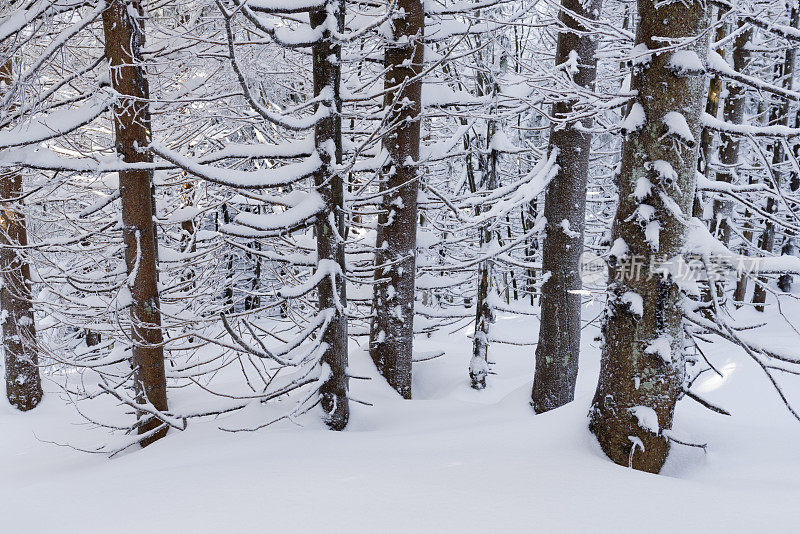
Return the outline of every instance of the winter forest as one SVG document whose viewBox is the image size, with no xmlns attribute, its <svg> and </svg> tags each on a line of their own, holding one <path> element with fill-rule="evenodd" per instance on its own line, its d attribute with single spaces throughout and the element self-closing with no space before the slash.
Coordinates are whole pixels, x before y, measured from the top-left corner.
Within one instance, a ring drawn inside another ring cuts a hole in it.
<svg viewBox="0 0 800 534">
<path fill-rule="evenodd" d="M 800 85 L 800 0 L 0 0 L 0 313 L 3 375 L 0 405 L 0 523 L 2 532 L 674 532 L 798 532 L 800 488 Z"/>
</svg>

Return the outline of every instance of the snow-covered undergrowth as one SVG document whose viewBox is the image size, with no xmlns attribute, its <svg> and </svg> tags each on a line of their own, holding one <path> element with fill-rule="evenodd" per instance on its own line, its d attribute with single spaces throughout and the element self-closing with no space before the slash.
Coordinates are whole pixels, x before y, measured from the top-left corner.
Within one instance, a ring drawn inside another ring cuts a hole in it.
<svg viewBox="0 0 800 534">
<path fill-rule="evenodd" d="M 800 424 L 789 416 L 760 370 L 743 353 L 723 341 L 703 348 L 725 377 L 705 373 L 693 390 L 732 412 L 732 418 L 715 414 L 687 399 L 680 403 L 673 436 L 686 441 L 709 443 L 708 451 L 676 445 L 661 476 L 625 469 L 606 460 L 586 428 L 586 416 L 599 369 L 598 325 L 601 304 L 586 307 L 581 368 L 576 401 L 561 409 L 535 417 L 528 404 L 535 347 L 492 344 L 490 360 L 494 361 L 486 390 L 478 392 L 468 388 L 469 330 L 418 338 L 419 351 L 446 351 L 443 357 L 415 364 L 414 401 L 402 401 L 380 380 L 366 352 L 354 341 L 351 346 L 351 372 L 373 380 L 352 380 L 352 395 L 375 406 L 354 403 L 350 426 L 342 433 L 327 431 L 313 413 L 301 418 L 302 427 L 285 421 L 259 432 L 228 433 L 217 430 L 224 420 L 197 422 L 143 450 L 133 450 L 111 460 L 45 442 L 83 440 L 87 429 L 73 410 L 59 399 L 51 383 L 45 402 L 31 414 L 19 414 L 5 404 L 0 407 L 0 524 L 4 533 L 141 532 L 484 532 L 796 532 L 800 516 Z M 496 338 L 537 340 L 537 319 L 501 313 L 491 335 Z M 798 337 L 776 313 L 754 334 L 773 344 L 797 345 Z M 265 414 L 253 410 L 227 418 L 238 425 L 262 421 Z M 738 320 L 762 322 L 763 315 L 740 309 Z M 800 399 L 800 384 L 785 379 L 787 391 Z M 800 306 L 783 307 L 788 316 L 800 317 Z"/>
</svg>

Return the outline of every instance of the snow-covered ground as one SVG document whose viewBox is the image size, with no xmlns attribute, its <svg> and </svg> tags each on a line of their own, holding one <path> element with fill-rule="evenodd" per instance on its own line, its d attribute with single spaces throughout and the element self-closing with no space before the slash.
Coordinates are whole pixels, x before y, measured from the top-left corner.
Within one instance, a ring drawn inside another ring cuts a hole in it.
<svg viewBox="0 0 800 534">
<path fill-rule="evenodd" d="M 687 399 L 680 404 L 674 435 L 688 441 L 709 442 L 708 452 L 676 445 L 661 476 L 651 475 L 616 466 L 604 457 L 585 426 L 599 365 L 596 325 L 586 326 L 576 402 L 545 415 L 534 415 L 528 404 L 534 348 L 493 344 L 491 358 L 495 363 L 487 391 L 471 391 L 466 380 L 471 344 L 465 331 L 419 339 L 420 350 L 446 350 L 445 357 L 415 364 L 414 401 L 400 400 L 379 380 L 366 352 L 352 343 L 351 371 L 374 379 L 352 381 L 352 396 L 374 403 L 373 407 L 353 403 L 350 427 L 341 434 L 325 430 L 313 415 L 303 418 L 303 428 L 288 423 L 253 433 L 220 433 L 219 422 L 193 423 L 185 433 L 175 432 L 151 447 L 108 459 L 49 444 L 44 440 L 71 441 L 86 432 L 75 412 L 51 393 L 34 413 L 18 414 L 5 404 L 0 407 L 0 527 L 1 533 L 254 532 L 483 532 L 671 532 L 797 532 L 800 524 L 800 424 L 790 417 L 760 371 L 743 353 L 722 342 L 704 348 L 724 371 L 725 379 L 710 375 L 695 389 L 732 412 L 732 418 L 714 414 Z M 537 321 L 533 317 L 501 315 L 492 335 L 536 340 Z M 798 343 L 798 336 L 776 318 L 758 333 L 773 342 Z M 585 320 L 592 320 L 602 309 L 598 303 L 586 309 Z M 787 386 L 800 394 L 800 383 L 786 380 Z M 755 311 L 742 311 L 743 318 L 755 317 Z"/>
</svg>

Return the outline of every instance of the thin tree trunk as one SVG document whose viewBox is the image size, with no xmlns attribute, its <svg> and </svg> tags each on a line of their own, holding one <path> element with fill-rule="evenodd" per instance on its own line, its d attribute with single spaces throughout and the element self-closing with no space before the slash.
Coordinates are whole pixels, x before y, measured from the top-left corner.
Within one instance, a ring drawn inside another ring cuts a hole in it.
<svg viewBox="0 0 800 534">
<path fill-rule="evenodd" d="M 573 401 L 579 361 L 581 325 L 581 305 L 579 265 L 584 243 L 586 192 L 591 144 L 591 134 L 586 132 L 592 127 L 592 120 L 588 118 L 577 124 L 551 128 L 549 151 L 558 151 L 557 160 L 559 171 L 548 187 L 545 197 L 544 214 L 547 221 L 543 249 L 542 269 L 548 278 L 541 288 L 541 316 L 539 340 L 536 351 L 536 366 L 532 391 L 532 405 L 538 414 Z M 596 40 L 579 32 L 587 29 L 569 13 L 592 19 L 599 17 L 603 0 L 563 0 L 560 21 L 568 28 L 580 31 L 563 31 L 559 34 L 556 55 L 556 64 L 566 63 L 576 52 L 579 69 L 574 75 L 575 83 L 588 88 L 594 84 L 596 73 Z M 556 102 L 553 112 L 555 117 L 564 117 L 572 113 L 574 102 Z"/>
<path fill-rule="evenodd" d="M 781 253 L 784 255 L 794 255 L 797 250 L 797 237 L 795 231 L 787 230 Z M 789 172 L 789 180 L 788 178 L 790 192 L 795 196 L 800 188 L 800 174 L 793 167 Z M 779 277 L 778 284 L 779 288 L 785 292 L 791 292 L 793 284 L 793 275 L 789 274 L 783 274 Z M 800 109 L 795 109 L 795 115 L 794 128 L 800 127 Z M 800 159 L 800 146 L 795 145 L 793 149 L 793 155 L 795 160 Z M 791 209 L 796 210 L 800 210 L 800 206 L 796 203 L 790 203 Z"/>
<path fill-rule="evenodd" d="M 535 225 L 538 214 L 538 202 L 533 199 L 525 208 L 521 215 L 521 221 L 522 227 L 525 232 L 532 230 Z M 529 293 L 530 303 L 531 306 L 535 305 L 535 299 L 537 291 L 536 285 L 537 283 L 536 269 L 528 268 L 526 271 L 526 289 Z M 539 246 L 538 236 L 532 236 L 526 245 L 525 257 L 526 261 L 532 263 L 535 261 Z"/>
<path fill-rule="evenodd" d="M 722 78 L 716 75 L 711 78 L 708 90 L 706 104 L 705 112 L 716 118 L 720 108 L 720 104 L 723 100 L 722 95 Z M 701 135 L 701 146 L 700 157 L 698 163 L 698 171 L 704 174 L 708 175 L 713 145 L 713 133 L 710 129 L 703 127 Z M 715 42 L 724 39 L 726 34 L 725 25 L 719 25 L 716 29 L 714 38 Z M 717 13 L 717 22 L 722 19 L 724 12 L 720 9 Z M 719 48 L 715 52 L 724 58 L 725 49 Z"/>
<path fill-rule="evenodd" d="M 251 293 L 246 300 L 245 307 L 247 309 L 256 309 L 260 307 L 261 303 L 261 299 L 258 293 L 261 287 L 262 265 L 262 258 L 260 254 L 250 254 L 253 263 L 254 261 L 253 274 L 251 280 Z M 253 241 L 252 246 L 255 251 L 260 252 L 262 248 L 261 240 L 257 239 Z M 260 207 L 256 209 L 260 211 Z"/>
<path fill-rule="evenodd" d="M 244 310 L 252 310 L 260 307 L 260 297 L 258 294 L 261 282 L 261 272 L 262 270 L 261 255 L 247 251 L 246 256 L 252 264 L 252 274 L 250 278 L 250 284 L 249 293 L 244 300 Z M 257 238 L 251 242 L 252 250 L 259 252 L 261 251 L 261 240 Z M 255 213 L 261 213 L 261 206 L 254 206 Z"/>
<path fill-rule="evenodd" d="M 157 285 L 157 269 L 153 211 L 152 170 L 120 171 L 119 178 L 126 266 L 130 277 L 129 286 L 131 293 L 132 359 L 137 402 L 150 404 L 159 411 L 168 410 L 159 297 Z M 126 163 L 152 162 L 152 156 L 144 150 L 150 143 L 149 89 L 146 74 L 142 65 L 142 48 L 144 44 L 144 32 L 141 6 L 138 0 L 111 0 L 103 15 L 106 54 L 111 68 L 111 84 L 120 97 L 114 109 L 114 121 L 117 152 Z M 161 424 L 157 419 L 150 418 L 137 427 L 140 434 L 151 431 Z M 167 432 L 165 428 L 141 442 L 144 446 L 164 436 Z M 150 417 L 139 412 L 139 419 Z"/>
<path fill-rule="evenodd" d="M 479 390 L 486 388 L 486 379 L 489 372 L 488 356 L 490 327 L 494 321 L 494 313 L 488 298 L 493 290 L 493 260 L 489 258 L 481 262 L 478 273 L 478 286 L 476 304 L 476 314 L 473 339 L 473 355 L 470 362 L 469 373 L 472 388 Z M 496 121 L 488 120 L 486 141 L 489 152 L 483 164 L 481 190 L 492 191 L 498 187 L 498 151 L 494 148 L 492 143 L 497 127 Z M 480 229 L 479 249 L 483 249 L 486 245 L 491 246 L 496 237 L 487 226 Z M 490 94 L 494 103 L 496 97 L 496 87 L 492 86 Z M 490 111 L 490 116 L 494 116 L 495 106 Z M 479 93 L 486 94 L 485 88 Z M 488 210 L 488 206 L 484 206 L 483 210 Z M 473 193 L 478 188 L 473 187 Z M 476 210 L 476 216 L 481 211 Z"/>
<path fill-rule="evenodd" d="M 393 37 L 385 52 L 385 87 L 397 88 L 386 94 L 384 105 L 387 112 L 386 122 L 393 129 L 383 138 L 383 146 L 388 154 L 387 166 L 380 187 L 387 192 L 382 199 L 377 231 L 376 249 L 375 290 L 373 299 L 374 315 L 370 330 L 370 353 L 375 364 L 391 386 L 405 398 L 411 398 L 416 250 L 418 167 L 420 144 L 420 125 L 422 81 L 419 77 L 423 66 L 423 36 L 424 12 L 421 0 L 399 0 L 397 4 L 398 13 L 405 13 L 392 19 Z"/>
<path fill-rule="evenodd" d="M 711 179 L 710 171 L 711 157 L 713 153 L 714 137 L 713 133 L 709 128 L 703 127 L 701 135 L 701 145 L 700 156 L 698 162 L 698 172 L 704 175 L 707 179 Z M 718 115 L 721 103 L 723 99 L 722 94 L 722 78 L 716 74 L 710 81 L 707 96 L 705 112 L 716 118 Z M 702 218 L 703 214 L 703 208 L 699 191 L 696 195 L 692 212 L 692 217 Z M 723 39 L 726 33 L 724 24 L 717 27 L 714 38 L 715 42 Z M 723 12 L 720 8 L 717 13 L 717 22 L 723 17 Z M 720 56 L 724 58 L 724 49 L 717 49 L 716 51 Z M 709 291 L 709 287 L 705 287 L 702 291 Z M 713 232 L 715 221 L 711 222 Z M 703 300 L 709 300 L 705 296 Z"/>
<path fill-rule="evenodd" d="M 196 231 L 194 218 L 187 218 L 181 221 L 181 236 L 180 240 L 182 253 L 192 253 L 196 252 Z M 186 181 L 181 185 L 182 193 L 181 195 L 184 207 L 191 209 L 195 204 L 195 186 L 193 181 Z M 188 283 L 188 288 L 195 288 L 195 273 L 190 259 L 188 260 L 182 278 L 183 281 Z"/>
<path fill-rule="evenodd" d="M 740 140 L 738 136 L 731 135 L 723 132 L 720 136 L 719 159 L 722 168 L 717 174 L 717 181 L 732 183 L 740 157 Z M 746 101 L 746 91 L 744 86 L 734 81 L 726 81 L 727 96 L 725 98 L 723 113 L 723 120 L 730 123 L 737 124 L 743 124 Z M 713 206 L 712 231 L 727 247 L 730 243 L 731 231 L 732 202 L 728 200 L 715 199 Z M 753 32 L 748 28 L 736 37 L 733 47 L 733 67 L 738 72 L 745 72 L 749 63 L 750 53 L 748 46 Z"/>
<path fill-rule="evenodd" d="M 512 268 L 510 271 L 511 285 L 513 292 L 513 300 L 516 301 L 519 299 L 517 278 L 516 277 L 516 269 Z M 512 224 L 509 215 L 506 215 L 507 235 L 509 242 L 513 241 L 512 229 L 511 231 Z M 510 303 L 509 299 L 506 300 Z M 507 292 L 508 294 L 508 287 Z"/>
<path fill-rule="evenodd" d="M 226 314 L 234 313 L 235 309 L 235 306 L 233 298 L 234 290 L 234 268 L 233 253 L 229 249 L 227 256 L 225 283 L 223 291 L 224 305 Z M 230 212 L 227 203 L 223 203 L 220 208 L 222 213 L 223 221 L 225 225 L 230 224 L 231 220 Z"/>
<path fill-rule="evenodd" d="M 671 428 L 676 401 L 681 397 L 685 370 L 681 296 L 675 281 L 654 271 L 659 265 L 680 255 L 686 238 L 685 225 L 678 219 L 691 213 L 695 191 L 701 116 L 705 102 L 707 86 L 704 78 L 687 72 L 677 73 L 668 65 L 675 53 L 653 54 L 633 76 L 632 89 L 638 92 L 632 112 L 643 119 L 638 130 L 630 133 L 623 146 L 618 210 L 614 219 L 612 237 L 619 255 L 611 264 L 608 302 L 603 325 L 604 340 L 600 376 L 590 415 L 590 427 L 604 452 L 616 463 L 651 472 L 658 472 L 665 462 L 669 449 L 669 442 L 663 431 Z M 706 5 L 700 2 L 662 2 L 658 0 L 638 0 L 639 21 L 636 42 L 652 50 L 662 47 L 665 42 L 689 41 L 685 48 L 704 62 L 708 49 Z M 643 186 L 649 182 L 650 193 L 642 193 Z M 676 206 L 683 215 L 675 215 Z M 670 198 L 670 208 L 663 201 Z"/>
<path fill-rule="evenodd" d="M 714 135 L 711 129 L 703 127 L 701 133 L 700 156 L 698 160 L 698 172 L 707 179 L 711 180 L 711 159 L 714 152 Z M 708 90 L 705 111 L 709 115 L 717 119 L 720 109 L 720 105 L 724 99 L 722 93 L 723 81 L 720 76 L 716 75 L 711 78 Z M 717 291 L 718 296 L 723 294 L 724 288 L 721 284 L 709 279 L 700 283 L 700 300 L 707 303 L 711 301 L 711 290 Z M 696 191 L 692 212 L 692 216 L 699 219 L 703 218 L 704 207 L 702 203 L 702 192 Z M 716 29 L 714 43 L 724 39 L 726 32 L 726 25 L 718 25 Z M 710 222 L 710 230 L 712 234 L 717 232 L 717 223 L 715 215 Z M 722 9 L 717 9 L 716 20 L 718 24 L 725 13 Z M 714 51 L 724 58 L 725 52 L 723 48 L 718 48 Z M 707 309 L 703 313 L 708 316 L 711 311 Z"/>
<path fill-rule="evenodd" d="M 793 87 L 794 70 L 796 54 L 796 48 L 792 46 L 786 50 L 783 66 L 778 69 L 779 78 L 783 80 L 783 87 L 791 91 Z M 779 140 L 775 139 L 772 149 L 773 154 L 772 165 L 774 181 L 773 185 L 777 192 L 781 187 L 783 171 L 779 167 L 784 161 L 785 157 L 783 145 Z M 759 246 L 767 256 L 771 255 L 775 246 L 775 222 L 771 219 L 766 217 L 764 229 L 759 241 Z M 753 297 L 756 311 L 763 312 L 765 307 L 768 279 L 760 277 L 754 288 Z M 790 126 L 790 107 L 788 101 L 782 100 L 780 104 L 776 104 L 773 110 L 775 114 L 771 123 Z M 790 19 L 791 26 L 795 28 L 800 27 L 800 12 L 796 5 L 792 5 Z M 773 216 L 777 214 L 778 204 L 774 196 L 770 196 L 767 201 L 766 212 Z M 784 278 L 783 285 L 791 285 L 788 283 Z M 770 172 L 766 168 L 764 172 Z"/>
<path fill-rule="evenodd" d="M 792 46 L 786 53 L 786 83 L 792 88 L 795 68 L 795 64 L 797 52 L 796 47 Z M 795 236 L 793 231 L 786 231 L 781 248 L 781 255 L 793 255 L 795 248 Z M 784 292 L 791 292 L 793 277 L 791 274 L 783 274 L 779 276 L 777 284 L 780 290 Z M 793 27 L 797 29 L 800 24 L 800 12 L 796 1 L 792 3 L 790 15 L 790 20 Z M 794 111 L 795 117 L 795 128 L 797 124 L 798 111 L 795 103 L 791 104 L 787 103 L 786 108 L 786 114 L 783 120 L 786 125 L 790 124 L 791 111 Z M 798 174 L 793 170 L 787 172 L 790 191 L 795 192 L 798 188 Z M 795 158 L 798 152 L 798 148 L 795 144 L 794 150 Z M 797 209 L 796 205 L 792 208 Z"/>
<path fill-rule="evenodd" d="M 742 234 L 743 240 L 741 248 L 741 254 L 745 255 L 749 254 L 749 248 L 753 241 L 755 232 L 754 233 L 755 226 L 753 220 L 753 214 L 747 207 L 744 212 L 744 226 Z M 745 302 L 748 284 L 748 273 L 740 273 L 734 293 L 734 301 L 736 306 L 739 307 Z M 756 117 L 757 116 L 762 126 L 768 125 L 768 115 L 765 103 L 763 99 L 758 102 Z M 758 183 L 755 177 L 751 172 L 748 182 L 749 186 Z"/>
<path fill-rule="evenodd" d="M 314 96 L 318 98 L 323 97 L 318 106 L 327 107 L 331 112 L 315 125 L 315 148 L 322 161 L 322 166 L 314 174 L 314 183 L 326 206 L 326 212 L 319 217 L 315 225 L 319 269 L 324 261 L 336 263 L 339 271 L 332 276 L 325 276 L 317 288 L 319 313 L 330 314 L 330 321 L 321 339 L 326 346 L 322 360 L 330 369 L 330 375 L 320 389 L 320 399 L 327 425 L 334 430 L 343 430 L 347 424 L 349 417 L 347 364 L 348 360 L 348 336 L 347 332 L 344 235 L 345 225 L 343 182 L 335 167 L 342 161 L 341 102 L 340 94 L 341 72 L 340 68 L 341 48 L 331 37 L 331 28 L 336 27 L 340 33 L 344 31 L 344 0 L 330 0 L 324 8 L 310 11 L 311 28 L 323 27 L 322 38 L 312 47 Z"/>
</svg>

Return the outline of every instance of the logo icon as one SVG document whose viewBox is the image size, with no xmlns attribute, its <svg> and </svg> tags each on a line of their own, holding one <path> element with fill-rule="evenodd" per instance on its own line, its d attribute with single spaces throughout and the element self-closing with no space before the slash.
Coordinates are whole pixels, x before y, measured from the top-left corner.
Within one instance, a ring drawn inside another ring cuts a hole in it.
<svg viewBox="0 0 800 534">
<path fill-rule="evenodd" d="M 580 256 L 579 273 L 583 285 L 589 287 L 605 286 L 608 276 L 608 266 L 604 258 L 591 252 L 585 252 Z"/>
</svg>

